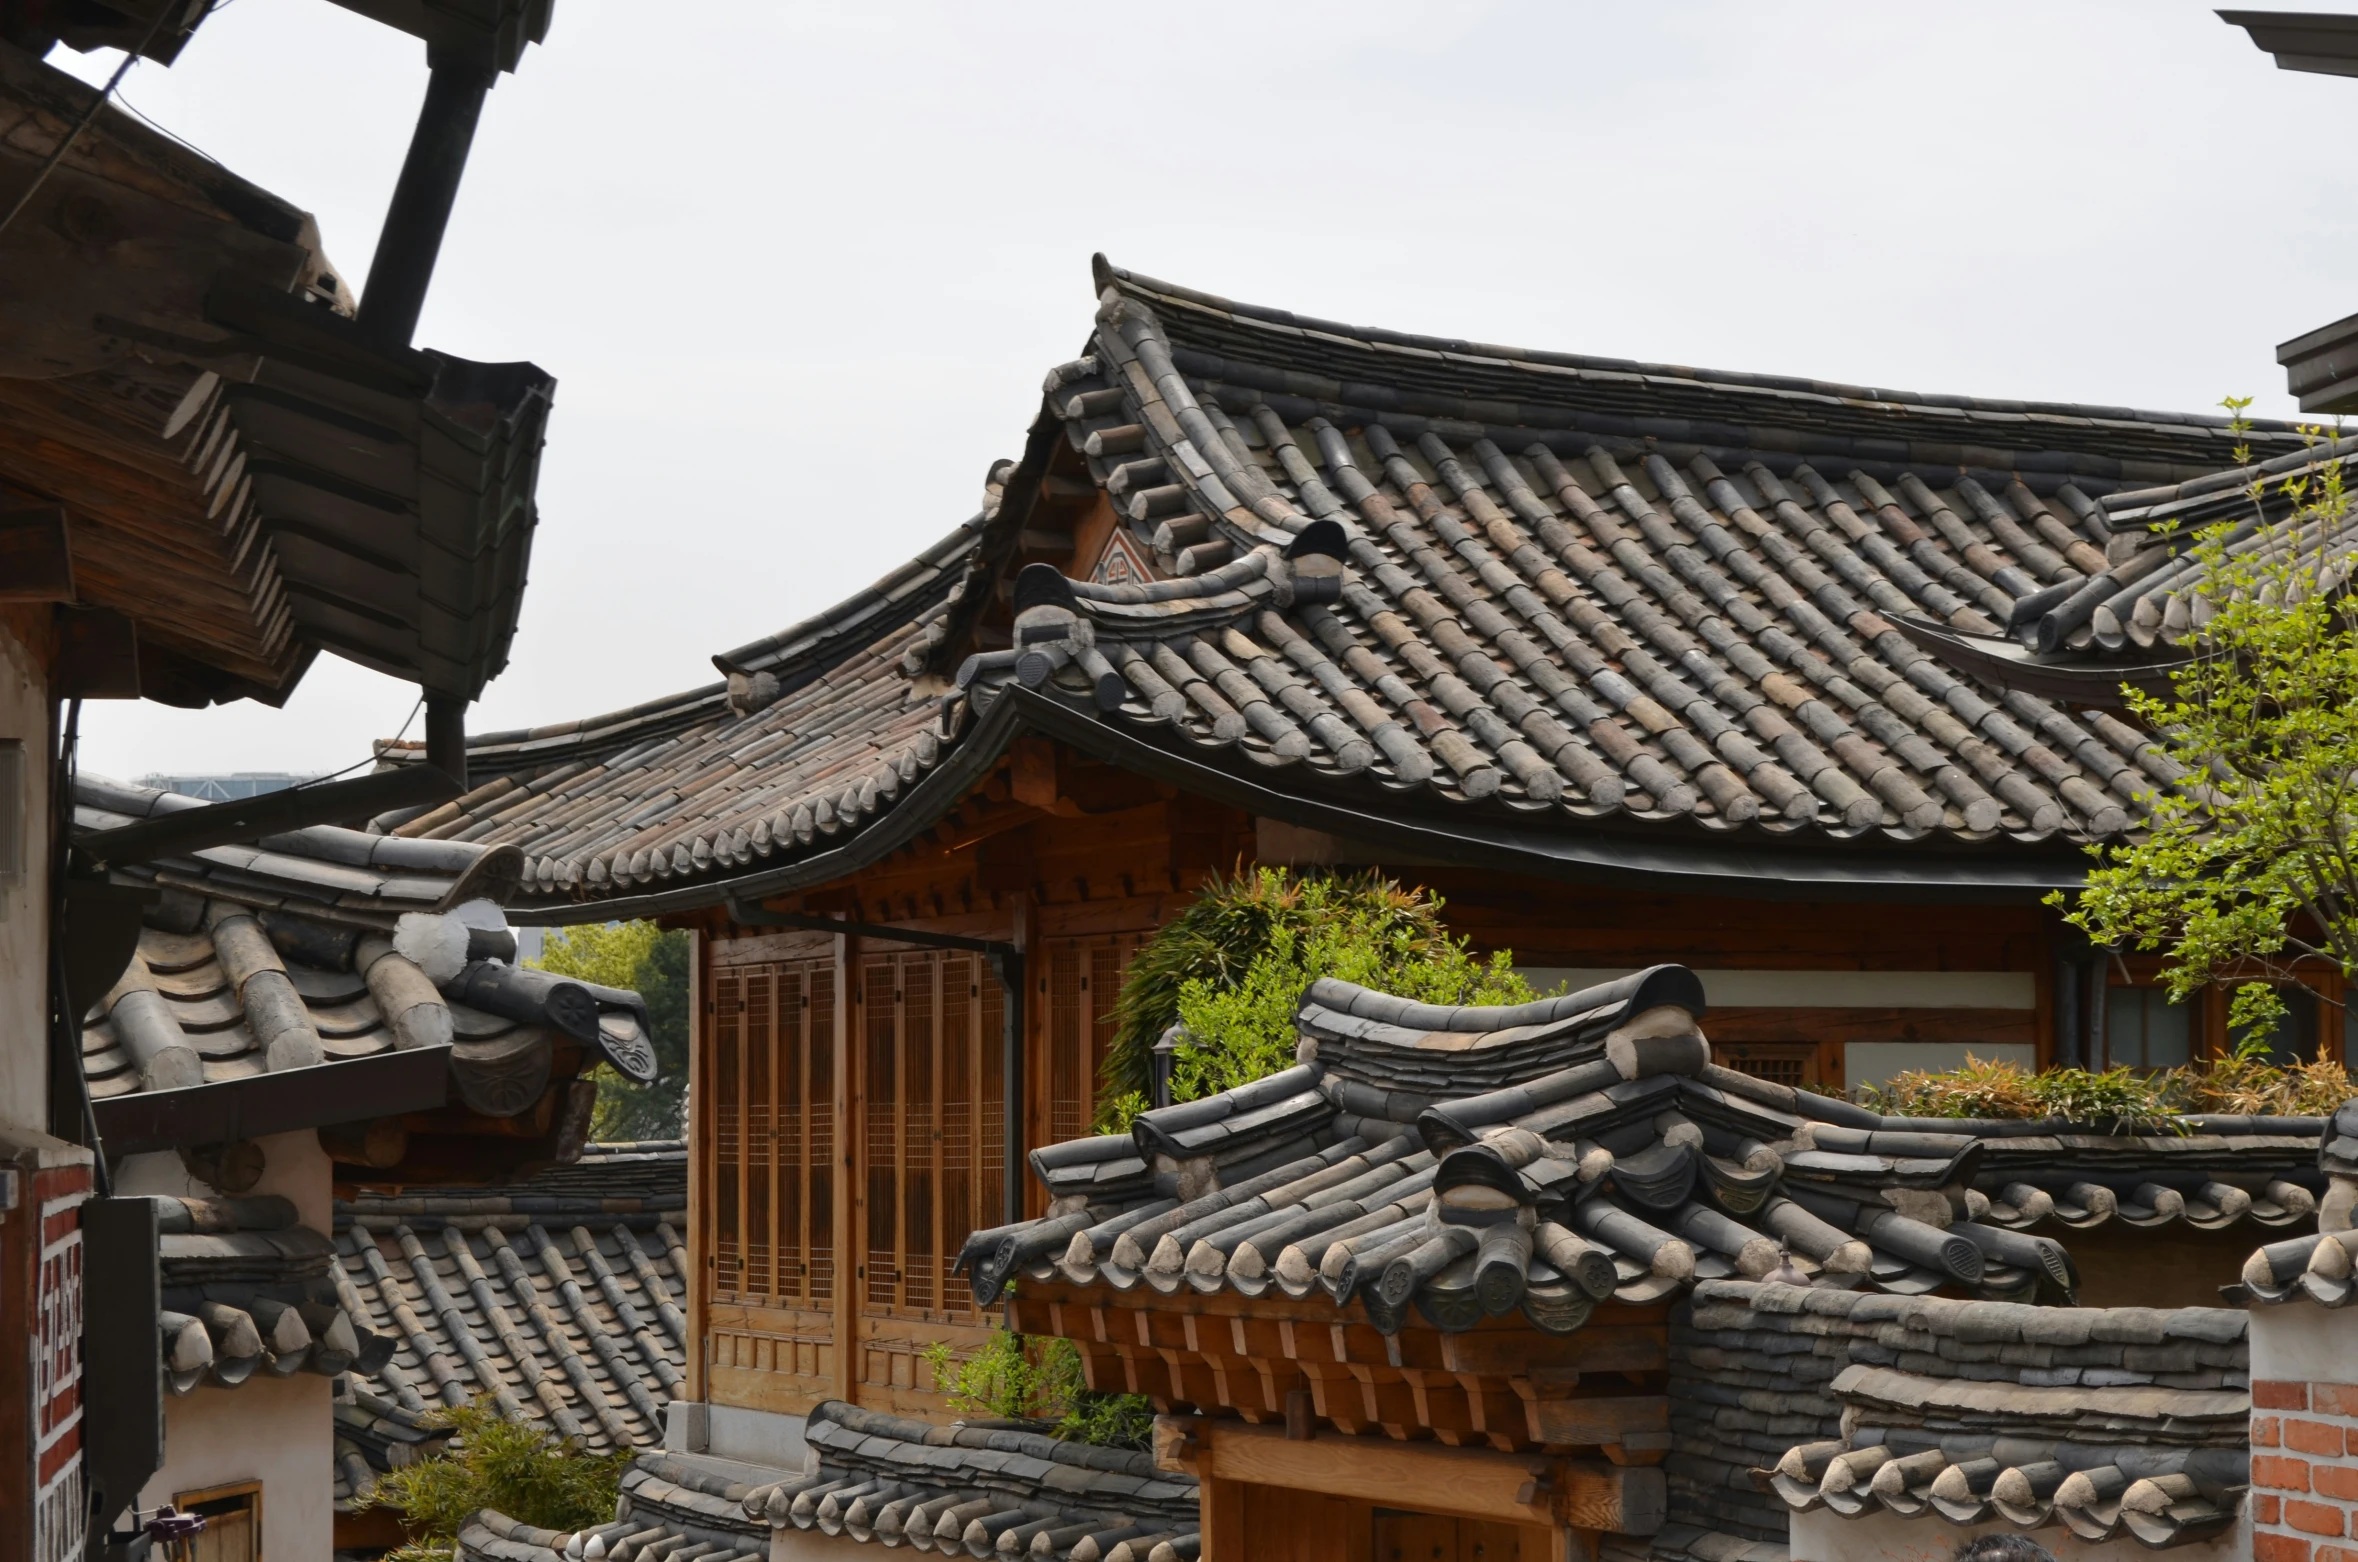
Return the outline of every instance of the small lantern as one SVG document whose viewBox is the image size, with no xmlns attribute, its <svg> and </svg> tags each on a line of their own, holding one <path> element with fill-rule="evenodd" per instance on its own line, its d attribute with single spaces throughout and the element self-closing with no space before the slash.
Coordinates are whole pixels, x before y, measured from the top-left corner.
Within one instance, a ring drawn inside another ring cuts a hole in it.
<svg viewBox="0 0 2358 1562">
<path fill-rule="evenodd" d="M 1177 1052 L 1193 1042 L 1192 1032 L 1182 1023 L 1174 1023 L 1162 1035 L 1151 1052 L 1151 1096 L 1153 1108 L 1162 1108 L 1172 1104 L 1172 1081 Z"/>
</svg>

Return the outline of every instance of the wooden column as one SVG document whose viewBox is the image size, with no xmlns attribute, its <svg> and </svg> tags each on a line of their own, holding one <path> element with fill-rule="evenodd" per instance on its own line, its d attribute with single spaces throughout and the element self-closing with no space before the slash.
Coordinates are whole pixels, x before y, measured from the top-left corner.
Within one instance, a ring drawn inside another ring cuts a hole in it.
<svg viewBox="0 0 2358 1562">
<path fill-rule="evenodd" d="M 690 1073 L 686 1119 L 688 1218 L 685 1223 L 689 1274 L 685 1275 L 688 1342 L 691 1346 L 686 1355 L 684 1394 L 688 1402 L 706 1401 L 709 1340 L 707 1320 L 711 1280 L 711 1245 L 705 1226 L 710 1206 L 703 1159 L 710 1141 L 705 1122 L 711 1091 L 711 1063 L 705 1052 L 711 1035 L 709 1008 L 712 990 L 708 969 L 714 941 L 702 927 L 690 929 L 690 975 L 688 1056 Z"/>
<path fill-rule="evenodd" d="M 1598 1532 L 1578 1530 L 1558 1525 L 1548 1528 L 1524 1527 L 1520 1562 L 1596 1562 L 1600 1538 Z"/>
<path fill-rule="evenodd" d="M 1029 1067 L 1029 1060 L 1043 1057 L 1043 1048 L 1033 1037 L 1045 1035 L 1047 1004 L 1039 999 L 1041 981 L 1048 967 L 1038 947 L 1035 910 L 1028 890 L 1008 894 L 1009 940 L 1019 952 L 1016 989 L 1004 997 L 1014 1008 L 1003 1017 L 1014 1046 L 1004 1048 L 1002 1112 L 1009 1137 L 1004 1156 L 1003 1200 L 1009 1220 L 1044 1214 L 1045 1205 L 1028 1172 L 1028 1147 L 1046 1142 L 1034 1102 L 1045 1088 L 1046 1069 Z"/>
<path fill-rule="evenodd" d="M 857 940 L 849 934 L 834 939 L 833 1116 L 837 1158 L 832 1191 L 832 1220 L 835 1260 L 833 1396 L 848 1403 L 856 1403 L 857 1329 L 864 1233 L 854 1228 L 864 1200 L 856 1190 L 862 1163 L 860 1136 L 862 1090 L 856 1076 L 862 1050 L 852 1040 L 857 1009 L 852 990 L 857 974 Z"/>
<path fill-rule="evenodd" d="M 1200 1515 L 1202 1546 L 1198 1562 L 1247 1562 L 1244 1532 L 1244 1484 L 1238 1481 L 1207 1478 L 1200 1483 Z"/>
</svg>

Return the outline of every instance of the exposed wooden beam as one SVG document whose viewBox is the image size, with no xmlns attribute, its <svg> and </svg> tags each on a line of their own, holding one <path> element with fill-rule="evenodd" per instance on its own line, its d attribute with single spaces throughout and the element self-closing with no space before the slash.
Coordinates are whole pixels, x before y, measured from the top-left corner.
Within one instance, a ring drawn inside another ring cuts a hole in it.
<svg viewBox="0 0 2358 1562">
<path fill-rule="evenodd" d="M 1025 529 L 1018 536 L 1018 550 L 1021 554 L 1036 557 L 1070 558 L 1075 550 L 1074 539 L 1068 534 L 1043 530 Z"/>
<path fill-rule="evenodd" d="M 50 505 L 0 511 L 0 602 L 73 602 L 74 584 L 67 538 L 66 512 L 61 506 Z"/>
<path fill-rule="evenodd" d="M 1263 1426 L 1199 1419 L 1193 1427 L 1157 1435 L 1158 1460 L 1169 1450 L 1193 1443 L 1192 1465 L 1200 1479 L 1304 1490 L 1421 1511 L 1522 1524 L 1644 1535 L 1658 1531 L 1666 1516 L 1666 1487 L 1660 1470 L 1531 1454 L 1510 1454 L 1378 1438 L 1334 1436 L 1302 1441 L 1288 1439 L 1282 1423 Z"/>
<path fill-rule="evenodd" d="M 1617 1397 L 1534 1398 L 1525 1403 L 1531 1439 L 1542 1444 L 1637 1448 L 1647 1452 L 1659 1451 L 1645 1446 L 1657 1438 L 1666 1449 L 1669 1438 L 1669 1412 L 1667 1396 L 1637 1395 Z"/>
<path fill-rule="evenodd" d="M 56 632 L 55 653 L 50 675 L 50 693 L 61 698 L 102 699 L 137 699 L 140 695 L 137 625 L 131 618 L 110 608 L 58 606 L 54 608 Z"/>
</svg>

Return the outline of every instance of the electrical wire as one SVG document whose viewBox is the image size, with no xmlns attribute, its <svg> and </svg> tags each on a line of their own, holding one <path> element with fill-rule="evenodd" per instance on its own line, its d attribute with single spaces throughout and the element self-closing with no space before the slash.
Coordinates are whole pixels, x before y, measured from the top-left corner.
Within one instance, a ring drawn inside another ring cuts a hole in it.
<svg viewBox="0 0 2358 1562">
<path fill-rule="evenodd" d="M 138 121 L 217 168 L 225 166 L 210 153 L 146 113 L 131 102 L 125 94 L 118 90 L 113 101 Z"/>
<path fill-rule="evenodd" d="M 284 790 L 298 791 L 315 787 L 351 774 L 365 766 L 376 764 L 379 757 L 373 753 L 368 757 L 335 771 L 300 782 Z M 397 744 L 402 741 L 424 706 L 425 697 L 422 693 L 391 742 Z"/>
<path fill-rule="evenodd" d="M 94 101 L 53 150 L 29 184 L 4 215 L 0 215 L 0 234 L 4 232 L 30 203 L 68 153 L 105 107 L 126 75 L 153 42 L 174 7 L 168 3 L 161 7 L 137 46 L 127 52 Z"/>
</svg>

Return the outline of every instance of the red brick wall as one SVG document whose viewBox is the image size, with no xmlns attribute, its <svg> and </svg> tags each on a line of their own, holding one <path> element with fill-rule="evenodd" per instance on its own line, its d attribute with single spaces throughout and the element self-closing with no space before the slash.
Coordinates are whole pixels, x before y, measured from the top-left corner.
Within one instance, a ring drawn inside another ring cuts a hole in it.
<svg viewBox="0 0 2358 1562">
<path fill-rule="evenodd" d="M 2358 1385 L 2256 1378 L 2252 1384 L 2251 1485 L 2255 1562 L 2358 1562 Z"/>
</svg>

